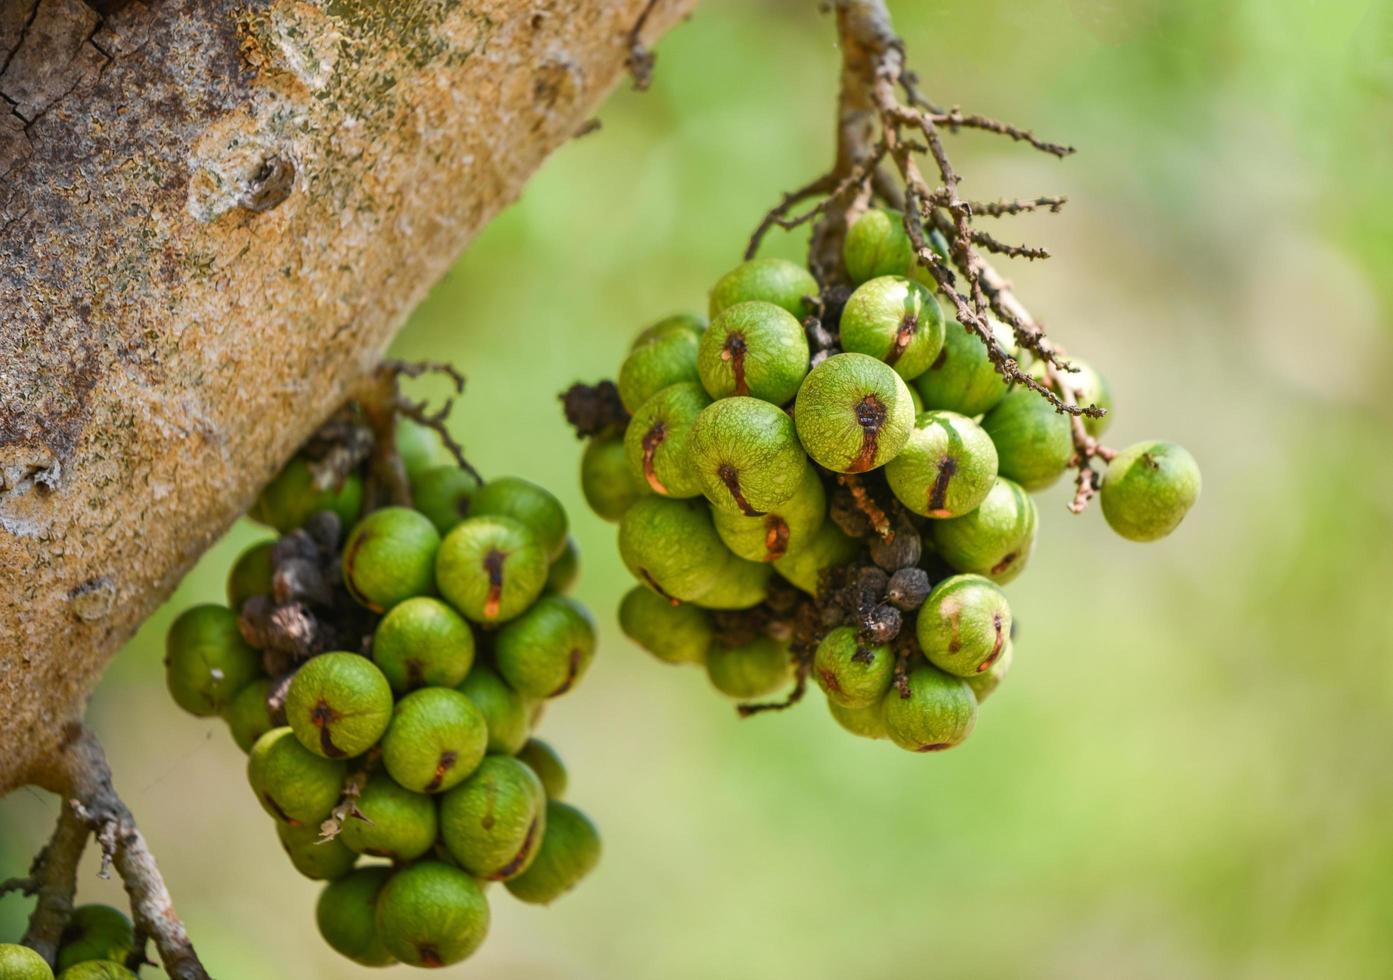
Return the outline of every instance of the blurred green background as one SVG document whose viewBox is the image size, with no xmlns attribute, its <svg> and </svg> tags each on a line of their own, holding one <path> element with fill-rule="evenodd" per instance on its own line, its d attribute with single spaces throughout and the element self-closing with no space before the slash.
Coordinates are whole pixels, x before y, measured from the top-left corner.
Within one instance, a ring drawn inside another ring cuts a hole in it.
<svg viewBox="0 0 1393 980">
<path fill-rule="evenodd" d="M 961 750 L 925 758 L 842 734 L 816 695 L 791 713 L 741 722 L 698 672 L 663 666 L 625 642 L 613 619 L 625 583 L 611 528 L 585 511 L 576 482 L 580 447 L 563 424 L 555 394 L 573 380 L 612 376 L 631 333 L 665 313 L 703 307 L 706 287 L 737 260 L 750 230 L 779 193 L 820 171 L 829 157 L 837 54 L 831 21 L 812 2 L 709 0 L 662 44 L 652 92 L 619 91 L 602 110 L 603 130 L 565 146 L 440 283 L 399 338 L 397 355 L 455 359 L 471 379 L 452 426 L 485 473 L 517 473 L 552 486 L 569 506 L 585 561 L 580 593 L 605 630 L 599 659 L 580 691 L 550 707 L 542 730 L 572 766 L 571 799 L 596 817 L 606 837 L 605 861 L 585 886 L 548 910 L 519 905 L 495 888 L 493 934 L 479 955 L 447 975 L 501 978 L 1376 977 L 1393 975 L 1393 410 L 1386 395 L 1393 306 L 1393 7 L 1381 0 L 901 0 L 891 6 L 934 98 L 1025 123 L 1082 151 L 1064 163 L 971 133 L 953 141 L 967 196 L 1068 194 L 1063 215 L 1012 219 L 1001 237 L 1047 243 L 1058 258 L 1009 270 L 1021 294 L 1064 344 L 1108 373 L 1118 397 L 1112 444 L 1159 436 L 1187 444 L 1205 468 L 1205 496 L 1178 534 L 1144 547 L 1111 536 L 1096 511 L 1072 519 L 1063 483 L 1045 494 L 1034 569 L 1010 588 L 1021 629 L 1014 672 Z M 160 664 L 163 631 L 175 610 L 220 596 L 227 563 L 258 531 L 238 525 L 112 665 L 90 712 L 205 959 L 219 978 L 332 978 L 368 975 L 330 952 L 313 931 L 314 884 L 295 875 L 243 780 L 243 759 L 219 723 L 188 718 L 166 698 Z M 47 832 L 56 801 L 25 791 L 0 802 L 0 870 L 18 874 Z M 91 860 L 80 877 L 83 899 L 117 900 Z M 28 903 L 0 900 L 0 936 L 18 936 Z M 771 243 L 774 253 L 797 256 L 799 235 Z"/>
</svg>

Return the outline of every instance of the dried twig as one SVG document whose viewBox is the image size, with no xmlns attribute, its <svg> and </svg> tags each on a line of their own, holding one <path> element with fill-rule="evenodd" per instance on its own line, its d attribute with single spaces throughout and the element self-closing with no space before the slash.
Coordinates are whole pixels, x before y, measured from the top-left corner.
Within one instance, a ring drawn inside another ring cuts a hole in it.
<svg viewBox="0 0 1393 980">
<path fill-rule="evenodd" d="M 38 899 L 21 942 L 33 949 L 53 966 L 62 934 L 73 911 L 77 869 L 90 834 L 89 828 L 68 806 L 62 805 L 52 836 L 33 861 L 28 876 L 0 883 L 0 896 L 13 890 Z"/>
</svg>

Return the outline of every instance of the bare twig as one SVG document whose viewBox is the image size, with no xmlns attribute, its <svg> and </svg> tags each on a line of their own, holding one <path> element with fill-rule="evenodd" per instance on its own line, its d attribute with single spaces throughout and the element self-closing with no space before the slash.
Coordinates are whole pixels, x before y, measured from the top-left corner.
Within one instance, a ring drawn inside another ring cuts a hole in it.
<svg viewBox="0 0 1393 980">
<path fill-rule="evenodd" d="M 37 896 L 37 901 L 21 943 L 33 949 L 53 966 L 62 934 L 73 911 L 77 869 L 90 833 L 89 829 L 68 806 L 62 805 L 53 832 L 49 841 L 33 860 L 28 877 L 9 880 L 0 885 L 0 894 L 17 890 L 28 896 Z"/>
</svg>

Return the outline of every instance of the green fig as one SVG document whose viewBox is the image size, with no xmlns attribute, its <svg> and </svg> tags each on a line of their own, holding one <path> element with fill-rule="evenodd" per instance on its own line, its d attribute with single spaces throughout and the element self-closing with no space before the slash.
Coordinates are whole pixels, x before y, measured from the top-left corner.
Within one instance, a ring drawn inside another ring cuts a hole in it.
<svg viewBox="0 0 1393 980">
<path fill-rule="evenodd" d="M 316 512 L 331 511 L 337 514 L 346 527 L 357 520 L 362 508 L 363 484 L 359 476 L 351 473 L 339 486 L 320 487 L 317 482 L 308 462 L 299 456 L 291 459 L 276 477 L 265 487 L 249 515 L 283 534 L 300 527 Z"/>
<path fill-rule="evenodd" d="M 494 881 L 505 880 L 523 873 L 534 859 L 545 830 L 545 791 L 538 776 L 522 762 L 508 756 L 488 756 L 470 778 L 442 797 L 440 804 L 440 832 L 449 854 L 466 870 L 478 877 Z"/>
<path fill-rule="evenodd" d="M 994 693 L 1009 672 L 1013 659 L 1013 642 L 1008 638 L 1001 653 L 986 671 L 965 679 L 975 695 L 979 705 Z"/>
<path fill-rule="evenodd" d="M 786 685 L 792 677 L 792 660 L 787 644 L 761 635 L 749 643 L 734 647 L 727 647 L 718 642 L 708 651 L 706 664 L 709 680 L 719 691 L 733 698 L 747 700 L 771 695 Z"/>
<path fill-rule="evenodd" d="M 982 426 L 996 447 L 999 473 L 1030 491 L 1045 489 L 1059 479 L 1068 467 L 1074 453 L 1070 417 L 1059 412 L 1038 393 L 1023 386 L 1016 386 L 983 418 Z"/>
<path fill-rule="evenodd" d="M 431 597 L 422 596 L 405 600 L 393 607 L 379 623 L 372 640 L 372 658 L 395 692 L 401 694 L 426 685 L 449 687 L 457 686 L 468 673 L 475 659 L 475 639 L 470 625 L 446 603 Z"/>
<path fill-rule="evenodd" d="M 699 335 L 686 330 L 676 330 L 658 334 L 636 345 L 621 365 L 617 386 L 623 406 L 632 414 L 657 393 L 670 385 L 687 382 L 700 383 L 697 361 Z"/>
<path fill-rule="evenodd" d="M 702 490 L 689 450 L 690 433 L 697 418 L 711 402 L 699 384 L 679 383 L 664 389 L 645 402 L 634 415 L 625 433 L 624 446 L 631 480 L 644 483 L 653 492 L 667 497 L 684 498 L 699 496 Z"/>
<path fill-rule="evenodd" d="M 226 584 L 226 592 L 229 606 L 233 612 L 239 612 L 243 603 L 251 597 L 270 593 L 272 588 L 273 565 L 272 556 L 275 541 L 267 540 L 253 545 L 243 551 L 230 569 Z"/>
<path fill-rule="evenodd" d="M 886 729 L 890 739 L 902 748 L 917 752 L 942 751 L 961 743 L 971 732 L 976 721 L 977 703 L 971 689 L 964 680 L 945 673 L 925 662 L 910 670 L 908 678 L 909 698 L 904 697 L 899 690 L 892 688 L 883 699 L 882 708 Z"/>
<path fill-rule="evenodd" d="M 830 702 L 848 708 L 865 708 L 878 704 L 892 684 L 897 657 L 888 645 L 862 642 L 852 627 L 843 626 L 832 630 L 819 642 L 814 656 L 813 669 L 814 678 Z"/>
<path fill-rule="evenodd" d="M 810 540 L 773 563 L 774 570 L 782 577 L 803 591 L 813 595 L 817 593 L 820 578 L 823 572 L 851 561 L 860 549 L 860 544 L 841 531 L 833 521 L 826 520 Z"/>
<path fill-rule="evenodd" d="M 336 880 L 351 872 L 358 857 L 337 838 L 324 838 L 316 825 L 293 825 L 277 821 L 276 830 L 281 844 L 295 869 L 310 880 Z"/>
<path fill-rule="evenodd" d="M 280 821 L 301 825 L 317 825 L 327 817 L 340 800 L 345 771 L 342 761 L 326 759 L 304 748 L 288 726 L 270 731 L 257 740 L 248 756 L 248 779 L 264 809 Z"/>
<path fill-rule="evenodd" d="M 765 301 L 781 307 L 794 316 L 802 319 L 814 311 L 809 301 L 819 295 L 818 283 L 807 270 L 797 264 L 781 258 L 757 258 L 744 262 L 723 276 L 712 288 L 709 299 L 709 314 L 713 321 L 723 311 L 739 303 L 751 301 Z"/>
<path fill-rule="evenodd" d="M 568 519 L 563 506 L 557 498 L 543 487 L 518 477 L 504 477 L 486 482 L 474 495 L 471 514 L 512 518 L 531 530 L 543 548 L 549 561 L 557 559 L 565 547 L 568 530 Z"/>
<path fill-rule="evenodd" d="M 491 753 L 513 754 L 520 749 L 528 737 L 530 706 L 521 695 L 504 682 L 492 669 L 481 663 L 476 663 L 470 673 L 458 687 L 458 691 L 469 698 L 485 719 L 487 734 L 487 751 Z"/>
<path fill-rule="evenodd" d="M 864 283 L 852 293 L 843 310 L 839 327 L 840 345 L 844 351 L 862 353 L 885 362 L 908 382 L 927 370 L 942 350 L 945 334 L 943 313 L 932 292 L 917 282 L 902 276 L 880 276 Z"/>
<path fill-rule="evenodd" d="M 932 541 L 940 557 L 955 570 L 983 575 L 1000 585 L 1010 582 L 1025 568 L 1034 544 L 1038 520 L 1036 504 L 1019 485 L 999 476 L 983 503 L 975 510 L 961 517 L 933 522 L 930 526 Z"/>
<path fill-rule="evenodd" d="M 531 737 L 516 755 L 517 759 L 525 764 L 537 775 L 541 782 L 548 800 L 558 800 L 564 795 L 568 782 L 568 773 L 558 753 L 548 742 Z"/>
<path fill-rule="evenodd" d="M 275 682 L 267 678 L 261 678 L 247 683 L 223 712 L 223 718 L 227 723 L 235 743 L 244 752 L 248 752 L 263 734 L 278 726 L 269 709 L 268 699 L 275 687 Z"/>
<path fill-rule="evenodd" d="M 58 976 L 58 980 L 138 980 L 137 975 L 121 963 L 108 960 L 89 960 L 74 965 L 62 971 Z"/>
<path fill-rule="evenodd" d="M 731 555 L 712 586 L 694 600 L 696 604 L 711 610 L 738 610 L 749 609 L 766 600 L 772 571 L 768 564 L 747 561 Z"/>
<path fill-rule="evenodd" d="M 884 465 L 900 453 L 914 426 L 913 403 L 904 380 L 889 365 L 865 354 L 844 353 L 830 356 L 810 372 L 799 391 L 794 412 L 798 436 L 809 455 L 823 467 L 842 473 L 862 473 Z"/>
<path fill-rule="evenodd" d="M 885 476 L 893 493 L 910 510 L 920 515 L 938 519 L 959 517 L 977 509 L 990 491 L 997 475 L 997 451 L 992 440 L 976 422 L 956 413 L 938 410 L 921 413 L 903 451 L 885 466 Z"/>
<path fill-rule="evenodd" d="M 642 586 L 637 586 L 626 593 L 620 605 L 618 616 L 621 629 L 627 637 L 662 661 L 673 664 L 688 663 L 705 664 L 707 651 L 715 637 L 714 622 L 707 611 L 689 603 L 674 605 L 660 595 Z"/>
<path fill-rule="evenodd" d="M 402 962 L 413 966 L 437 968 L 460 962 L 476 951 L 486 937 L 490 921 L 489 907 L 482 889 L 470 875 L 452 866 L 436 861 L 424 861 L 393 873 L 377 898 L 376 928 L 387 950 Z"/>
<path fill-rule="evenodd" d="M 939 582 L 930 593 L 918 613 L 916 630 L 919 646 L 928 660 L 941 670 L 957 676 L 971 678 L 988 671 L 1002 654 L 1010 639 L 1012 613 L 1004 593 L 995 583 L 979 575 L 954 575 Z"/>
<path fill-rule="evenodd" d="M 396 960 L 383 943 L 376 924 L 377 900 L 393 871 L 386 866 L 370 866 L 357 869 L 346 876 L 331 882 L 321 891 L 316 908 L 316 921 L 321 936 L 336 952 L 361 965 L 373 967 L 390 965 Z"/>
<path fill-rule="evenodd" d="M 472 621 L 487 624 L 504 622 L 515 617 L 531 605 L 545 586 L 549 572 L 548 555 L 532 530 L 512 518 L 501 516 L 476 516 L 463 521 L 452 530 L 441 544 L 436 561 L 435 575 L 442 595 L 460 612 Z"/>
<path fill-rule="evenodd" d="M 1167 536 L 1179 525 L 1200 495 L 1202 482 L 1199 468 L 1193 456 L 1181 446 L 1163 441 L 1148 441 L 1132 445 L 1117 455 L 1108 465 L 1100 496 L 1103 513 L 1110 527 L 1122 537 L 1139 542 L 1153 541 Z"/>
<path fill-rule="evenodd" d="M 563 594 L 571 590 L 578 578 L 579 572 L 579 548 L 574 538 L 568 536 L 563 552 L 551 563 L 545 588 L 553 593 Z"/>
<path fill-rule="evenodd" d="M 363 754 L 375 744 L 387 728 L 393 709 L 392 690 L 385 676 L 370 659 L 354 653 L 332 652 L 312 657 L 297 670 L 289 686 L 285 706 L 288 723 L 304 747 L 327 758 L 351 758 Z"/>
<path fill-rule="evenodd" d="M 883 709 L 883 699 L 869 706 L 858 708 L 849 708 L 834 701 L 829 697 L 827 701 L 829 711 L 836 722 L 845 730 L 854 735 L 871 739 L 888 739 L 889 735 L 885 723 Z"/>
<path fill-rule="evenodd" d="M 1102 417 L 1083 416 L 1083 424 L 1087 433 L 1094 438 L 1100 438 L 1112 423 L 1113 398 L 1110 386 L 1104 376 L 1086 362 L 1072 356 L 1069 361 L 1073 371 L 1058 371 L 1057 376 L 1060 384 L 1068 387 L 1074 395 L 1076 404 L 1084 407 L 1095 406 L 1104 409 L 1105 413 Z"/>
<path fill-rule="evenodd" d="M 624 439 L 619 436 L 594 436 L 588 442 L 581 459 L 581 485 L 587 504 L 603 520 L 617 523 L 629 506 L 645 494 L 647 490 L 642 481 L 635 477 L 630 469 Z"/>
<path fill-rule="evenodd" d="M 488 730 L 484 715 L 467 695 L 448 688 L 428 687 L 405 696 L 397 703 L 381 744 L 383 764 L 391 778 L 405 788 L 426 794 L 443 792 L 460 783 L 474 771 L 484 756 L 488 745 Z"/>
<path fill-rule="evenodd" d="M 167 634 L 165 664 L 167 686 L 175 702 L 186 711 L 198 717 L 212 717 L 226 709 L 241 690 L 261 674 L 261 661 L 257 652 L 244 641 L 239 629 L 237 616 L 226 607 L 210 604 L 190 607 L 174 620 Z"/>
<path fill-rule="evenodd" d="M 404 415 L 398 415 L 395 424 L 395 447 L 409 481 L 414 484 L 429 470 L 451 463 L 453 458 L 438 432 Z"/>
<path fill-rule="evenodd" d="M 849 229 L 843 244 L 843 259 L 849 276 L 858 283 L 889 275 L 908 277 L 932 289 L 937 286 L 931 272 L 917 261 L 912 240 L 904 227 L 902 212 L 886 209 L 870 209 L 858 218 Z M 947 243 L 936 230 L 924 229 L 925 240 L 941 258 L 948 259 Z"/>
<path fill-rule="evenodd" d="M 708 506 L 702 500 L 677 500 L 656 496 L 646 496 L 632 505 L 621 520 L 619 530 L 619 550 L 624 563 L 636 578 L 670 601 L 692 601 L 711 590 L 732 556 L 722 543 L 714 528 Z"/>
<path fill-rule="evenodd" d="M 0 943 L 0 976 L 8 980 L 53 980 L 54 976 L 53 971 L 43 957 L 29 947 L 16 944 Z"/>
<path fill-rule="evenodd" d="M 397 862 L 414 860 L 429 851 L 436 841 L 438 823 L 435 802 L 430 796 L 404 788 L 386 774 L 374 774 L 364 784 L 355 803 L 356 811 L 343 821 L 338 838 L 347 848 L 358 854 L 389 858 Z"/>
<path fill-rule="evenodd" d="M 943 347 L 929 368 L 915 379 L 914 386 L 921 398 L 924 409 L 953 411 L 969 417 L 979 415 L 993 408 L 1007 394 L 1008 386 L 989 358 L 987 348 L 975 332 L 955 319 L 947 321 Z M 990 323 L 995 340 L 1002 349 L 1013 356 L 1017 353 L 1014 335 L 1009 326 L 992 319 Z"/>
<path fill-rule="evenodd" d="M 777 507 L 795 494 L 803 483 L 807 462 L 792 420 L 778 406 L 750 397 L 735 396 L 719 400 L 703 410 L 697 418 L 689 436 L 690 455 L 704 494 L 714 506 L 756 516 Z"/>
<path fill-rule="evenodd" d="M 468 470 L 453 464 L 426 469 L 412 485 L 414 507 L 428 518 L 442 537 L 472 512 L 473 498 L 481 486 L 478 478 Z"/>
<path fill-rule="evenodd" d="M 683 313 L 667 317 L 641 331 L 632 342 L 630 349 L 635 349 L 647 342 L 672 333 L 684 333 L 698 339 L 707 328 L 707 321 L 699 316 Z"/>
<path fill-rule="evenodd" d="M 575 600 L 554 595 L 543 597 L 524 613 L 500 629 L 495 639 L 494 656 L 496 667 L 507 683 L 525 697 L 538 699 L 558 696 L 567 692 L 583 677 L 594 657 L 596 640 L 594 624 L 587 610 Z"/>
<path fill-rule="evenodd" d="M 435 588 L 433 569 L 441 539 L 439 533 L 428 517 L 415 510 L 393 506 L 374 511 L 355 526 L 345 542 L 342 560 L 343 584 L 358 602 L 374 612 L 380 613 L 413 596 L 433 594 Z"/>
<path fill-rule="evenodd" d="M 505 882 L 505 887 L 514 897 L 531 904 L 549 904 L 576 886 L 598 863 L 601 851 L 600 837 L 593 823 L 581 811 L 567 804 L 549 800 L 546 806 L 546 830 L 536 857 L 526 872 Z"/>
<path fill-rule="evenodd" d="M 125 913 L 109 905 L 89 904 L 74 909 L 62 931 L 55 965 L 57 970 L 64 971 L 79 963 L 97 960 L 105 960 L 123 963 L 135 949 L 135 937 L 132 923 Z"/>
<path fill-rule="evenodd" d="M 749 561 L 774 562 L 811 540 L 822 525 L 827 511 L 825 490 L 816 468 L 807 466 L 798 490 L 787 500 L 766 514 L 751 517 L 734 510 L 715 508 L 712 514 L 715 527 L 721 539 L 735 555 Z"/>
<path fill-rule="evenodd" d="M 809 349 L 806 334 L 800 321 L 785 309 L 770 302 L 748 301 L 729 306 L 713 318 L 710 328 L 702 335 L 698 356 L 698 368 L 705 391 L 715 400 L 731 396 L 750 396 L 781 406 L 794 397 L 809 365 Z"/>
</svg>

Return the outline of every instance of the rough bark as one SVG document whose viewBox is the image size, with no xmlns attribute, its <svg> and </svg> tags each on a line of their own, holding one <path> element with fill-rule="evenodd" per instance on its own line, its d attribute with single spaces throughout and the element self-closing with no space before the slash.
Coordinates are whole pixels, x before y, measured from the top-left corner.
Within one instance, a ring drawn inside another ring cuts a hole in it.
<svg viewBox="0 0 1393 980">
<path fill-rule="evenodd" d="M 484 223 L 513 198 L 547 153 L 578 130 L 624 69 L 630 31 L 646 0 L 4 0 L 0 2 L 0 266 L 0 793 L 28 781 L 68 793 L 59 756 L 63 729 L 75 719 L 107 660 L 358 378 L 373 366 L 408 312 Z M 672 25 L 696 0 L 662 0 L 644 26 L 649 39 Z"/>
</svg>

